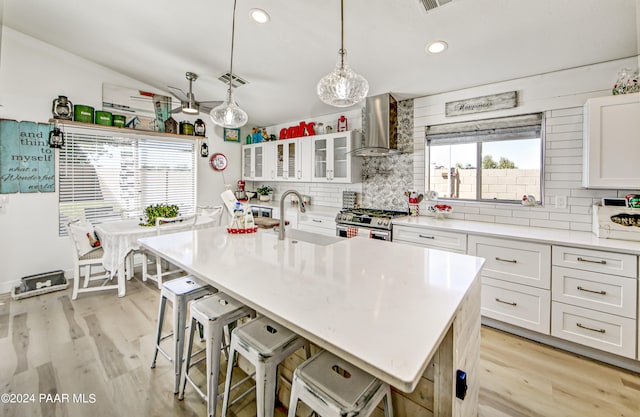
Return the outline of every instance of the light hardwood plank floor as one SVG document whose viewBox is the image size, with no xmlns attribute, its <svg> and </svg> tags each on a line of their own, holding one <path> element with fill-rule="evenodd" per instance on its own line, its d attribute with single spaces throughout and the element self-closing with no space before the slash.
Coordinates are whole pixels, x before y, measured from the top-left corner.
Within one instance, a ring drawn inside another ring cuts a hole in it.
<svg viewBox="0 0 640 417">
<path fill-rule="evenodd" d="M 206 416 L 206 407 L 194 391 L 188 388 L 184 401 L 179 401 L 172 391 L 172 365 L 159 356 L 157 368 L 150 369 L 159 292 L 153 283 L 144 284 L 135 279 L 127 283 L 127 297 L 117 299 L 115 291 L 81 294 L 75 302 L 70 300 L 70 289 L 14 302 L 7 293 L 0 296 L 0 394 L 15 394 L 13 403 L 0 402 L 0 416 L 34 417 L 57 416 L 69 417 L 130 416 Z M 522 416 L 577 417 L 640 416 L 640 376 L 489 328 L 482 328 L 480 417 Z M 251 394 L 231 412 L 231 416 L 246 417 L 255 415 L 255 396 Z M 281 406 L 275 411 L 278 417 L 286 415 L 286 410 Z M 197 378 L 202 369 L 194 369 L 192 375 Z M 14 403 L 21 394 L 22 403 Z M 242 377 L 242 372 L 235 372 L 234 376 Z"/>
</svg>

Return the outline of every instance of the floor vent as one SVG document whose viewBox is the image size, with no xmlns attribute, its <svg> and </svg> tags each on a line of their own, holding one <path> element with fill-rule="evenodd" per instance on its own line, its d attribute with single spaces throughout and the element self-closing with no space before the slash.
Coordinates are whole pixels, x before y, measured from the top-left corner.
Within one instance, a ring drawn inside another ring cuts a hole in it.
<svg viewBox="0 0 640 417">
<path fill-rule="evenodd" d="M 230 78 L 233 77 L 232 82 L 233 89 L 234 88 L 235 88 L 248 84 L 249 82 L 239 77 L 234 74 L 233 76 L 229 73 L 228 72 L 218 77 L 219 80 L 228 86 Z"/>
<path fill-rule="evenodd" d="M 420 0 L 420 1 L 427 11 L 429 11 L 443 5 L 452 1 L 453 0 Z"/>
</svg>

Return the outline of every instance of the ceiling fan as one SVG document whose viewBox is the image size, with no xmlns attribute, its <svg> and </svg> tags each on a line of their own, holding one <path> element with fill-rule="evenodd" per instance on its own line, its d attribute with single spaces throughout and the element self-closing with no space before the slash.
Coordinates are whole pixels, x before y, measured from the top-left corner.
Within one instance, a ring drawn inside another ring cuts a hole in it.
<svg viewBox="0 0 640 417">
<path fill-rule="evenodd" d="M 186 78 L 189 82 L 189 89 L 187 93 L 176 87 L 168 86 L 171 92 L 182 104 L 174 109 L 170 112 L 175 113 L 183 112 L 189 114 L 198 114 L 199 112 L 208 113 L 215 107 L 222 103 L 222 101 L 197 101 L 192 91 L 192 83 L 198 79 L 198 75 L 192 72 L 186 72 Z"/>
</svg>

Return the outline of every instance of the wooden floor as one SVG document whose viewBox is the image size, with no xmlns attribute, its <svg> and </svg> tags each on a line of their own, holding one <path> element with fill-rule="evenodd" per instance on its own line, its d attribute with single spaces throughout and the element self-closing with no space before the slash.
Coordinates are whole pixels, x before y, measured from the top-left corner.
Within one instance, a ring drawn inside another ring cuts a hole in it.
<svg viewBox="0 0 640 417">
<path fill-rule="evenodd" d="M 159 356 L 157 368 L 150 369 L 159 292 L 153 283 L 147 284 L 134 280 L 127 283 L 127 297 L 117 298 L 114 291 L 81 294 L 76 302 L 70 300 L 70 289 L 13 302 L 9 295 L 0 295 L 0 394 L 11 394 L 11 404 L 4 395 L 0 404 L 0 416 L 38 417 L 43 416 L 85 417 L 114 416 L 206 416 L 205 405 L 189 388 L 183 402 L 173 395 L 171 364 Z M 581 416 L 640 416 L 640 376 L 535 343 L 488 328 L 482 328 L 480 415 L 484 417 Z M 255 416 L 252 393 L 230 416 Z M 276 415 L 283 416 L 286 410 L 279 408 Z"/>
</svg>

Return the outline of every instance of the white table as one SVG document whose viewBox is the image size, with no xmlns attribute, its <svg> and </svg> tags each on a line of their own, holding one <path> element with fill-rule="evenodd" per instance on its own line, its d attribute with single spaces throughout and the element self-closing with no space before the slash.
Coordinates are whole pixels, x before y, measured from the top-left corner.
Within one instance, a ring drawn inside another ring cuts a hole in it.
<svg viewBox="0 0 640 417">
<path fill-rule="evenodd" d="M 477 330 L 471 337 L 479 344 L 479 284 L 479 276 L 484 260 L 480 258 L 357 237 L 322 246 L 291 238 L 279 241 L 276 233 L 268 230 L 246 235 L 229 235 L 223 227 L 140 239 L 141 245 L 267 316 L 277 321 L 316 344 L 340 356 L 402 391 L 412 392 L 456 317 L 462 303 L 471 287 L 477 288 Z M 290 237 L 296 231 L 288 231 Z"/>
<path fill-rule="evenodd" d="M 132 251 L 141 249 L 137 239 L 144 237 L 158 235 L 155 226 L 140 226 L 140 221 L 135 219 L 128 219 L 102 223 L 95 226 L 95 230 L 101 242 L 101 246 L 104 250 L 103 263 L 105 268 L 117 276 L 118 284 L 118 296 L 123 297 L 126 291 L 125 286 L 125 265 L 128 254 Z M 177 222 L 161 226 L 164 234 L 183 231 L 192 228 L 191 222 Z M 195 228 L 201 228 L 213 226 L 217 219 L 202 216 L 197 218 Z"/>
</svg>

